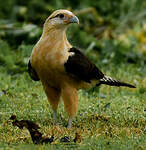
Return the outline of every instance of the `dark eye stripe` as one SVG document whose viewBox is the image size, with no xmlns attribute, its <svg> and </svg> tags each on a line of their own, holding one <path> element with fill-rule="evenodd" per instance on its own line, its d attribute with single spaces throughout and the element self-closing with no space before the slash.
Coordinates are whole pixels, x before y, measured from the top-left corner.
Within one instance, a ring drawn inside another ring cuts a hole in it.
<svg viewBox="0 0 146 150">
<path fill-rule="evenodd" d="M 57 14 L 56 16 L 49 18 L 51 19 L 59 17 L 62 18 L 64 17 L 64 14 Z"/>
</svg>

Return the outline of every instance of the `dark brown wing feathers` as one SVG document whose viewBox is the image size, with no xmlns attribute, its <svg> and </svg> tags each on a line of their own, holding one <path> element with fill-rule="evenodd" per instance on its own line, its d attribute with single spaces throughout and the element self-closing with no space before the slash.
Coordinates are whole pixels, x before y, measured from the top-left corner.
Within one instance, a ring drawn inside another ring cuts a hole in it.
<svg viewBox="0 0 146 150">
<path fill-rule="evenodd" d="M 37 73 L 32 67 L 30 60 L 29 59 L 28 68 L 28 72 L 32 80 L 37 81 L 39 81 L 40 80 L 37 74 Z"/>
<path fill-rule="evenodd" d="M 73 52 L 74 54 L 68 58 L 67 62 L 64 64 L 66 72 L 75 76 L 79 78 L 79 79 L 89 83 L 94 79 L 98 80 L 103 78 L 104 76 L 104 74 L 89 60 L 82 52 L 77 49 L 73 47 L 73 48 L 70 49 L 69 52 Z"/>
<path fill-rule="evenodd" d="M 66 72 L 72 75 L 73 75 L 83 81 L 90 83 L 92 79 L 93 80 L 99 80 L 99 84 L 98 82 L 97 86 L 103 84 L 109 85 L 112 86 L 124 86 L 132 88 L 134 88 L 136 87 L 132 85 L 127 83 L 121 82 L 117 80 L 113 79 L 110 77 L 106 76 L 90 61 L 82 52 L 77 49 L 73 47 L 69 50 L 69 52 L 73 52 L 74 54 L 70 56 L 69 57 L 67 61 L 64 65 Z"/>
</svg>

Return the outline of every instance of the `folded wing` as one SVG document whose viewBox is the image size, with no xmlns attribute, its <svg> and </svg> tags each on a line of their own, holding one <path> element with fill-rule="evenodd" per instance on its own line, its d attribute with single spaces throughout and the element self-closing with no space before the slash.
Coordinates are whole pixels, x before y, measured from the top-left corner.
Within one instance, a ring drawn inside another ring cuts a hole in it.
<svg viewBox="0 0 146 150">
<path fill-rule="evenodd" d="M 73 47 L 68 51 L 71 53 L 71 54 L 68 59 L 66 63 L 64 65 L 66 72 L 80 79 L 81 80 L 82 80 L 89 83 L 92 81 L 90 80 L 98 80 L 103 78 L 104 76 L 104 74 L 89 60 L 82 52 L 77 49 Z"/>
</svg>

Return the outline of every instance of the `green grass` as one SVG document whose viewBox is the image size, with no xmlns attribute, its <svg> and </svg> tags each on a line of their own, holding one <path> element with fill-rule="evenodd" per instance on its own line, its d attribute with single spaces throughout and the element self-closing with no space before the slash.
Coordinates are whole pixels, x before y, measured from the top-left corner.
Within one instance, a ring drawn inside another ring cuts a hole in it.
<svg viewBox="0 0 146 150">
<path fill-rule="evenodd" d="M 83 90 L 79 91 L 79 104 L 78 113 L 73 123 L 73 128 L 69 130 L 65 127 L 67 123 L 67 115 L 64 111 L 63 103 L 60 104 L 58 111 L 58 116 L 59 128 L 53 128 L 52 113 L 51 108 L 43 91 L 41 83 L 32 81 L 26 71 L 26 66 L 25 57 L 27 57 L 22 49 L 22 52 L 16 51 L 17 52 L 12 51 L 6 58 L 2 52 L 1 54 L 4 64 L 0 66 L 0 142 L 0 149 L 29 149 L 33 150 L 40 149 L 78 149 L 82 150 L 89 149 L 96 149 L 129 150 L 133 149 L 142 150 L 146 149 L 145 138 L 146 140 L 145 131 L 145 124 L 146 126 L 145 116 L 146 106 L 145 108 L 146 94 L 146 85 L 145 68 L 142 66 L 131 64 L 120 64 L 118 67 L 114 64 L 109 64 L 101 68 L 107 74 L 118 79 L 132 83 L 134 83 L 137 87 L 136 89 L 122 88 L 105 86 L 103 85 L 100 89 L 96 88 L 89 91 L 85 91 Z M 26 119 L 31 120 L 39 124 L 44 135 L 51 136 L 53 132 L 55 135 L 55 140 L 52 144 L 44 145 L 34 145 L 27 130 L 25 129 L 21 130 L 16 127 L 13 127 L 9 118 L 13 113 L 20 119 Z M 65 135 L 69 136 L 73 139 L 77 131 L 82 137 L 82 142 L 76 144 L 72 143 L 68 144 L 63 144 L 58 140 Z M 9 49 L 6 44 L 4 49 Z M 8 58 L 13 63 L 8 63 Z"/>
<path fill-rule="evenodd" d="M 50 0 L 49 3 L 45 0 L 36 1 L 32 0 L 22 2 L 11 0 L 0 1 L 0 77 L 0 150 L 6 149 L 7 150 L 41 150 L 56 149 L 63 150 L 67 149 L 94 150 L 145 150 L 146 148 L 146 59 L 145 34 L 146 23 L 144 19 L 145 15 L 145 1 L 133 0 L 128 1 L 126 0 L 115 1 L 111 0 L 92 0 L 78 1 Z M 27 72 L 27 65 L 30 54 L 34 45 L 39 38 L 41 34 L 44 21 L 52 11 L 59 8 L 71 8 L 80 19 L 80 26 L 72 25 L 67 32 L 68 37 L 73 45 L 85 49 L 84 53 L 95 63 L 99 66 L 103 72 L 112 77 L 136 85 L 137 89 L 133 89 L 118 87 L 111 87 L 103 85 L 99 88 L 94 88 L 88 91 L 83 90 L 79 91 L 79 105 L 77 117 L 73 120 L 73 128 L 69 130 L 65 127 L 67 124 L 67 115 L 64 110 L 63 103 L 60 104 L 58 111 L 58 128 L 53 128 L 52 111 L 41 85 L 41 83 L 32 81 Z M 41 131 L 47 136 L 55 135 L 55 140 L 52 144 L 44 145 L 34 145 L 27 129 L 20 130 L 19 128 L 12 126 L 12 123 L 9 119 L 12 114 L 16 115 L 18 119 L 26 119 L 34 121 L 41 127 Z M 77 131 L 82 137 L 82 142 L 65 144 L 60 143 L 60 138 L 64 136 L 69 136 L 73 139 Z M 94 12 L 86 12 L 91 6 L 94 8 Z"/>
</svg>

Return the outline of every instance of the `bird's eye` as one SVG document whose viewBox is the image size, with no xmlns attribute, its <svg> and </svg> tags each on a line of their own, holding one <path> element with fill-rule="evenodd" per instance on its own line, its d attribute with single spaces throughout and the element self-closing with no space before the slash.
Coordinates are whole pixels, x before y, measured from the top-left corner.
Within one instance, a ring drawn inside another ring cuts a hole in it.
<svg viewBox="0 0 146 150">
<path fill-rule="evenodd" d="M 64 14 L 59 14 L 59 16 L 61 19 L 64 18 Z"/>
</svg>

